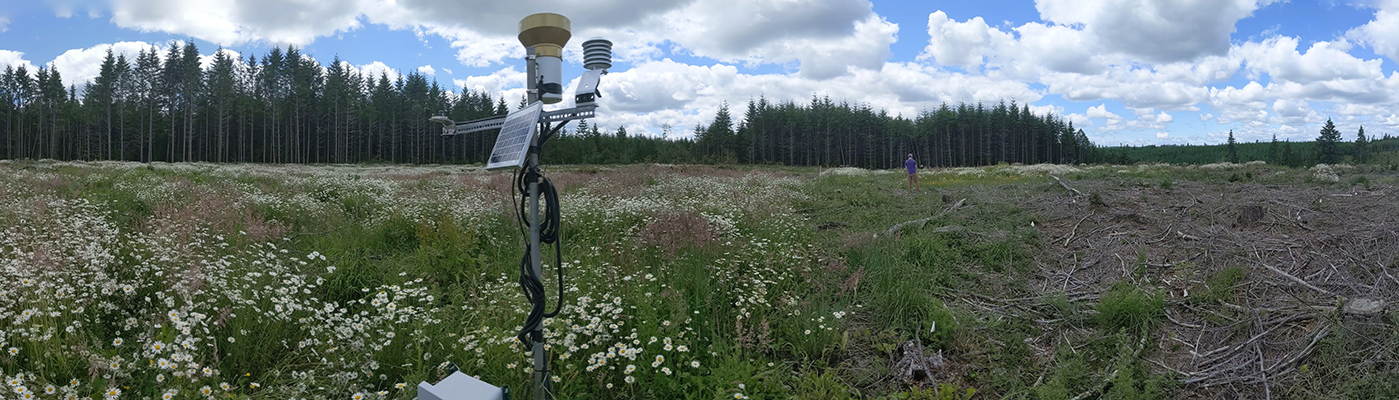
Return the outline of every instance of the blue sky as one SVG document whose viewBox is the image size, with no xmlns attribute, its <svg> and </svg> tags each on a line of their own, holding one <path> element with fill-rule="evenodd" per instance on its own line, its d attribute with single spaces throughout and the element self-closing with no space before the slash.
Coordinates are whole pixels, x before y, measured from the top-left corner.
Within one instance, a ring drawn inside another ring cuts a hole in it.
<svg viewBox="0 0 1399 400">
<path fill-rule="evenodd" d="M 0 65 L 54 65 L 72 85 L 91 79 L 108 47 L 131 57 L 141 48 L 192 39 L 207 56 L 221 46 L 244 57 L 264 54 L 274 46 L 296 45 L 325 65 L 335 57 L 372 74 L 420 71 L 453 90 L 470 89 L 508 97 L 512 106 L 522 93 L 522 49 L 514 38 L 516 21 L 533 12 L 557 12 L 572 18 L 575 38 L 566 49 L 565 80 L 580 74 L 578 46 L 586 37 L 603 36 L 616 42 L 618 60 L 602 84 L 601 126 L 657 134 L 666 123 L 681 135 L 710 120 L 721 101 L 740 111 L 749 98 L 806 101 L 816 94 L 857 102 L 908 116 L 942 103 L 1014 101 L 1071 120 L 1099 144 L 1220 143 L 1231 128 L 1242 141 L 1314 138 L 1325 119 L 1333 118 L 1349 141 L 1362 124 L 1370 135 L 1399 134 L 1399 0 L 985 0 L 981 1 L 801 0 L 596 0 L 587 2 L 539 0 L 496 2 L 448 0 L 104 0 L 44 0 L 0 3 Z"/>
</svg>

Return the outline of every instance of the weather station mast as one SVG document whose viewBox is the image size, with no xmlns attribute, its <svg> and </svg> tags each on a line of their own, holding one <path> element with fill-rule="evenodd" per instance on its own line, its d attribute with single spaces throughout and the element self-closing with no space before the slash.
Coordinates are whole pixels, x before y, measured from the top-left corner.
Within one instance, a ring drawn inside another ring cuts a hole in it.
<svg viewBox="0 0 1399 400">
<path fill-rule="evenodd" d="M 600 77 L 611 67 L 612 42 L 601 38 L 589 39 L 582 44 L 584 69 L 574 92 L 574 107 L 544 111 L 544 105 L 562 103 L 564 86 L 561 77 L 563 48 L 571 37 L 571 22 L 566 16 L 553 13 L 536 13 L 523 18 L 519 23 L 518 39 L 526 49 L 527 93 L 526 106 L 502 116 L 459 122 L 445 116 L 433 116 L 430 121 L 442 124 L 442 135 L 450 136 L 499 129 L 497 139 L 486 165 L 487 170 L 515 170 L 515 189 L 522 194 L 518 211 L 523 223 L 529 226 L 526 250 L 520 263 L 520 284 L 531 307 L 517 338 L 528 345 L 533 359 L 533 399 L 544 400 L 552 397 L 543 326 L 544 319 L 557 315 L 562 310 L 563 276 L 559 231 L 560 213 L 556 189 L 540 172 L 540 148 L 571 120 L 594 117 Z M 435 385 L 423 382 L 417 386 L 420 400 L 501 400 L 510 398 L 510 389 L 496 387 L 456 371 Z M 541 244 L 554 245 L 558 284 L 555 309 L 548 313 L 541 261 Z M 541 197 L 545 208 L 541 219 Z"/>
</svg>

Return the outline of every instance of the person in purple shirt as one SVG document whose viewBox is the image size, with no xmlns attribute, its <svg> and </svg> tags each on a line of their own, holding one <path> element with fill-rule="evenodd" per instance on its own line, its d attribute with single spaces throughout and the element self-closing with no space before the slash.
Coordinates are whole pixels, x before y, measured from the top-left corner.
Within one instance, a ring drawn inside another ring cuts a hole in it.
<svg viewBox="0 0 1399 400">
<path fill-rule="evenodd" d="M 908 176 L 908 184 L 910 190 L 918 190 L 918 181 L 916 176 L 917 172 L 917 163 L 911 152 L 905 162 L 905 164 Z"/>
</svg>

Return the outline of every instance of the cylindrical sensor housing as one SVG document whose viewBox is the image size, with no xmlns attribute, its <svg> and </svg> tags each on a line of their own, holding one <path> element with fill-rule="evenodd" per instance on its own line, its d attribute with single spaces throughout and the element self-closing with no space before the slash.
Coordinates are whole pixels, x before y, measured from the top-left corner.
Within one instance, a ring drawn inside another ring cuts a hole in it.
<svg viewBox="0 0 1399 400">
<path fill-rule="evenodd" d="M 539 70 L 536 85 L 540 100 L 546 104 L 553 104 L 562 101 L 561 57 L 563 47 L 571 37 L 570 28 L 571 23 L 566 17 L 553 13 L 538 13 L 526 17 L 519 22 L 519 33 L 518 38 L 523 45 L 535 49 L 535 64 Z"/>
<path fill-rule="evenodd" d="M 540 100 L 546 104 L 553 104 L 562 101 L 563 87 L 561 80 L 561 59 L 558 57 L 546 57 L 537 55 L 535 60 L 538 69 L 539 79 L 536 87 L 538 91 Z"/>
<path fill-rule="evenodd" d="M 588 40 L 583 43 L 582 47 L 584 55 L 584 68 L 590 70 L 605 70 L 611 67 L 612 59 L 612 42 L 602 38 L 595 37 Z"/>
</svg>

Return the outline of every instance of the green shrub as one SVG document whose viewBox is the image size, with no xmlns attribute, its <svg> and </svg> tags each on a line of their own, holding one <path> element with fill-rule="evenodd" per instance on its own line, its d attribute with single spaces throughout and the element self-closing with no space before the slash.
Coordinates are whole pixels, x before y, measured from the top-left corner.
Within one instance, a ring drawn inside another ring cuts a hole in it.
<svg viewBox="0 0 1399 400">
<path fill-rule="evenodd" d="M 1363 186 L 1366 190 L 1370 190 L 1371 184 L 1367 177 L 1363 176 L 1357 176 L 1351 180 L 1350 184 L 1353 186 Z"/>
<path fill-rule="evenodd" d="M 1164 313 L 1164 301 L 1157 296 L 1143 291 L 1139 288 L 1123 282 L 1120 282 L 1102 296 L 1096 308 L 1099 314 L 1097 323 L 1101 329 L 1111 332 L 1123 330 L 1136 334 L 1147 334 L 1155 329 Z"/>
<path fill-rule="evenodd" d="M 1102 197 L 1099 193 L 1093 193 L 1090 197 L 1090 204 L 1102 207 L 1106 205 Z"/>
<path fill-rule="evenodd" d="M 837 376 L 828 371 L 818 374 L 813 371 L 809 371 L 802 375 L 800 383 L 798 383 L 796 393 L 793 399 L 809 399 L 813 400 L 842 399 L 849 399 L 853 398 L 850 392 L 850 388 L 839 380 Z"/>
<path fill-rule="evenodd" d="M 912 400 L 964 400 L 973 398 L 976 393 L 975 388 L 965 388 L 949 383 L 941 383 L 934 387 L 923 389 L 915 388 L 911 389 L 907 392 L 899 394 L 896 398 Z"/>
<path fill-rule="evenodd" d="M 1207 280 L 1208 290 L 1200 295 L 1202 301 L 1208 302 L 1223 301 L 1228 301 L 1232 300 L 1233 292 L 1233 287 L 1239 283 L 1246 275 L 1246 271 L 1242 267 L 1228 267 L 1219 271 Z"/>
</svg>

